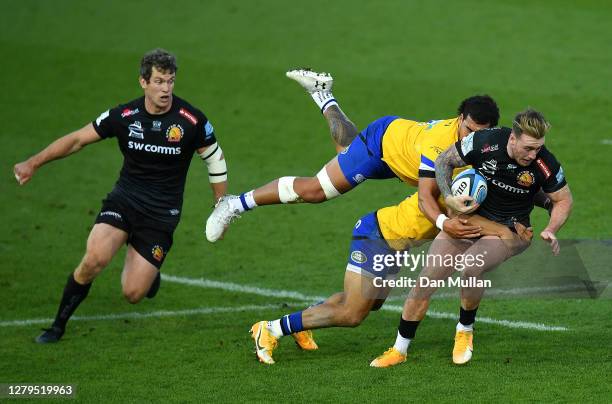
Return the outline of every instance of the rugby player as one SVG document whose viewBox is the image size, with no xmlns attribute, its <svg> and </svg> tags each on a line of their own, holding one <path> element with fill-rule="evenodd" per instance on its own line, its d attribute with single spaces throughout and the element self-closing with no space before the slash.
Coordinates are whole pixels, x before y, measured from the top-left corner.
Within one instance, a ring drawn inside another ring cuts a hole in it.
<svg viewBox="0 0 612 404">
<path fill-rule="evenodd" d="M 375 121 L 360 133 L 342 111 L 331 91 L 333 81 L 331 75 L 296 69 L 287 73 L 289 77 L 297 81 L 310 93 L 328 122 L 339 154 L 331 160 L 313 177 L 282 177 L 264 186 L 237 196 L 224 196 L 206 222 L 206 234 L 208 241 L 216 242 L 235 217 L 260 205 L 295 203 L 303 202 L 316 203 L 325 202 L 349 191 L 367 179 L 399 178 L 408 185 L 418 185 L 420 192 L 403 202 L 407 209 L 383 209 L 381 215 L 398 216 L 393 220 L 420 220 L 435 223 L 457 237 L 478 236 L 478 228 L 467 225 L 457 218 L 451 220 L 440 210 L 434 172 L 434 161 L 441 152 L 456 141 L 477 130 L 496 126 L 499 118 L 499 110 L 494 100 L 488 96 L 473 96 L 462 101 L 458 109 L 458 116 L 450 119 L 419 122 L 388 115 Z M 430 223 L 426 223 L 421 235 L 407 229 L 410 234 L 392 234 L 389 228 L 380 229 L 389 238 L 434 238 L 436 228 Z M 417 214 L 420 218 L 406 217 Z"/>
<path fill-rule="evenodd" d="M 144 92 L 144 96 L 106 111 L 86 126 L 56 140 L 39 153 L 14 166 L 14 174 L 20 185 L 24 185 L 42 165 L 77 152 L 86 146 L 104 139 L 115 137 L 124 160 L 118 181 L 103 202 L 87 241 L 85 254 L 73 273 L 69 275 L 54 322 L 35 340 L 40 343 L 58 342 L 65 332 L 67 321 L 88 294 L 93 281 L 108 264 L 124 243 L 128 246 L 121 279 L 123 294 L 130 303 L 137 303 L 146 296 L 152 299 L 158 291 L 160 279 L 159 271 L 172 245 L 174 231 L 180 220 L 186 176 L 194 152 L 201 157 L 208 168 L 209 180 L 216 201 L 227 192 L 227 169 L 222 150 L 216 140 L 212 124 L 200 110 L 173 94 L 177 69 L 175 57 L 164 49 L 154 49 L 144 55 L 141 61 L 139 82 Z"/>
<path fill-rule="evenodd" d="M 559 254 L 559 245 L 556 235 L 569 216 L 572 205 L 572 196 L 562 168 L 552 153 L 544 146 L 546 133 L 550 126 L 542 114 L 530 108 L 516 115 L 511 128 L 498 128 L 485 130 L 472 134 L 457 142 L 440 155 L 436 161 L 436 179 L 447 206 L 456 212 L 467 213 L 477 206 L 465 206 L 463 199 L 452 196 L 450 186 L 453 169 L 469 164 L 478 169 L 487 178 L 488 190 L 487 198 L 475 211 L 486 220 L 497 223 L 512 229 L 517 222 L 530 229 L 530 213 L 534 206 L 534 197 L 541 188 L 553 203 L 548 225 L 540 234 L 541 238 L 551 245 L 553 254 Z M 530 244 L 529 238 L 524 238 L 514 235 L 510 243 L 500 241 L 499 237 L 488 235 L 477 240 L 455 239 L 442 230 L 431 245 L 428 254 L 432 256 L 459 255 L 475 257 L 479 255 L 485 259 L 477 264 L 473 259 L 461 272 L 461 279 L 481 279 L 481 275 L 493 269 L 506 260 L 524 251 Z M 431 296 L 437 288 L 428 285 L 422 288 L 419 281 L 416 287 L 412 289 L 405 303 L 394 346 L 373 361 L 370 366 L 386 367 L 405 362 L 410 342 L 415 336 L 418 325 L 425 316 Z M 473 287 L 462 287 L 461 292 L 461 303 L 452 356 L 454 364 L 465 364 L 471 359 L 473 348 L 473 327 L 478 307 L 485 289 L 476 282 Z M 428 280 L 447 279 L 455 270 L 452 265 L 433 260 L 431 264 L 425 267 L 419 276 Z"/>
</svg>

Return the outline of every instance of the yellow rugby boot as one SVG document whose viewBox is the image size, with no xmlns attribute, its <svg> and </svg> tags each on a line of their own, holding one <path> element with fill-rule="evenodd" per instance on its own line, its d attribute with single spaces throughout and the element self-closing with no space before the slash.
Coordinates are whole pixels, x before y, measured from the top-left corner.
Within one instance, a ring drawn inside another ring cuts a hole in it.
<svg viewBox="0 0 612 404">
<path fill-rule="evenodd" d="M 255 342 L 256 354 L 260 362 L 267 364 L 274 364 L 275 362 L 272 356 L 273 351 L 278 345 L 278 339 L 271 334 L 267 326 L 267 321 L 259 321 L 252 326 L 250 330 L 251 335 Z"/>
<path fill-rule="evenodd" d="M 473 332 L 469 331 L 457 331 L 455 337 L 455 341 L 453 351 L 453 363 L 458 364 L 464 364 L 471 360 L 473 349 Z"/>
<path fill-rule="evenodd" d="M 405 362 L 407 357 L 408 356 L 403 354 L 393 347 L 390 348 L 371 362 L 370 365 L 371 367 L 384 368 L 394 366 Z"/>
<path fill-rule="evenodd" d="M 313 334 L 311 330 L 307 330 L 292 334 L 296 344 L 300 349 L 308 351 L 313 351 L 318 349 L 318 346 L 313 337 Z"/>
</svg>

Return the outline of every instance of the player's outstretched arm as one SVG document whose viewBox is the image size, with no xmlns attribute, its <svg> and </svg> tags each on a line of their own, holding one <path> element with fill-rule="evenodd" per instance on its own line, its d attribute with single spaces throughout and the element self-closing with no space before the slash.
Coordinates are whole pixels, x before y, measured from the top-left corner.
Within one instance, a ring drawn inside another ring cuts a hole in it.
<svg viewBox="0 0 612 404">
<path fill-rule="evenodd" d="M 441 230 L 443 230 L 453 238 L 471 238 L 480 236 L 481 227 L 468 224 L 468 220 L 465 218 L 453 217 L 455 218 L 449 218 L 441 211 L 437 200 L 440 194 L 440 191 L 436 182 L 435 178 L 419 177 L 418 190 L 418 200 L 419 208 L 427 218 Z"/>
<path fill-rule="evenodd" d="M 550 244 L 554 255 L 558 255 L 560 248 L 556 235 L 557 231 L 561 228 L 568 218 L 571 212 L 573 201 L 572 195 L 568 185 L 566 185 L 557 191 L 547 194 L 553 204 L 550 217 L 549 222 L 545 229 L 540 234 L 541 238 Z"/>
<path fill-rule="evenodd" d="M 458 152 L 455 145 L 451 145 L 449 148 L 439 155 L 435 162 L 435 170 L 436 180 L 441 193 L 445 200 L 447 207 L 458 213 L 467 214 L 476 210 L 479 205 L 469 196 L 453 196 L 451 192 L 452 174 L 454 169 L 468 165 L 461 157 Z"/>
<path fill-rule="evenodd" d="M 197 152 L 203 160 L 207 167 L 209 175 L 209 180 L 213 194 L 215 204 L 222 196 L 224 196 L 227 192 L 227 165 L 222 150 L 216 141 L 212 145 L 198 149 Z"/>
<path fill-rule="evenodd" d="M 21 186 L 30 180 L 36 170 L 43 165 L 51 161 L 63 158 L 78 151 L 87 145 L 101 140 L 101 138 L 95 130 L 93 124 L 89 123 L 88 125 L 56 140 L 40 152 L 26 160 L 15 165 L 14 172 L 16 179 Z"/>
</svg>

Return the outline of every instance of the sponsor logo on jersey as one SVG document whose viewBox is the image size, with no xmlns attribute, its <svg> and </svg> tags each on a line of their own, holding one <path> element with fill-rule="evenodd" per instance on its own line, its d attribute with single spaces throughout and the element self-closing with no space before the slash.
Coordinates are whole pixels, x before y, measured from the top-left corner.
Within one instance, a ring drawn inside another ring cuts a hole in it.
<svg viewBox="0 0 612 404">
<path fill-rule="evenodd" d="M 213 135 L 214 131 L 213 125 L 209 122 L 211 121 L 207 121 L 205 125 L 204 124 L 205 139 L 208 139 Z"/>
<path fill-rule="evenodd" d="M 525 170 L 520 172 L 517 177 L 517 183 L 522 186 L 529 187 L 535 182 L 534 175 L 529 171 Z"/>
<path fill-rule="evenodd" d="M 473 149 L 473 144 L 474 132 L 472 132 L 469 134 L 461 140 L 461 149 L 462 153 L 464 156 L 471 152 Z"/>
<path fill-rule="evenodd" d="M 517 167 L 517 165 L 513 164 L 508 164 L 507 167 L 507 169 L 512 170 L 516 169 Z"/>
<path fill-rule="evenodd" d="M 500 188 L 510 192 L 520 194 L 525 194 L 530 192 L 527 190 L 522 189 L 509 185 L 495 179 L 494 180 L 493 178 L 492 183 Z"/>
<path fill-rule="evenodd" d="M 356 183 L 360 183 L 364 181 L 365 181 L 366 178 L 361 174 L 356 174 L 353 178 L 353 179 Z"/>
<path fill-rule="evenodd" d="M 133 109 L 126 108 L 122 111 L 121 116 L 123 118 L 125 118 L 136 114 L 139 112 L 139 108 Z"/>
<path fill-rule="evenodd" d="M 360 264 L 367 262 L 367 257 L 363 252 L 356 250 L 351 253 L 351 259 L 356 262 Z"/>
<path fill-rule="evenodd" d="M 133 149 L 139 151 L 144 151 L 154 153 L 169 155 L 177 155 L 181 154 L 181 147 L 171 147 L 154 145 L 146 144 L 132 141 L 128 141 L 128 149 Z"/>
<path fill-rule="evenodd" d="M 480 170 L 485 173 L 490 175 L 494 175 L 497 169 L 497 161 L 494 159 L 492 159 L 487 161 L 483 162 Z"/>
<path fill-rule="evenodd" d="M 169 126 L 167 130 L 166 131 L 166 139 L 170 142 L 179 142 L 182 138 L 184 134 L 184 131 L 180 124 L 174 124 L 170 126 Z"/>
<path fill-rule="evenodd" d="M 362 222 L 361 220 L 362 219 L 358 220 L 354 228 L 357 229 L 359 228 Z"/>
<path fill-rule="evenodd" d="M 441 121 L 442 120 L 431 120 L 426 123 L 427 124 L 427 128 L 424 130 L 431 130 L 437 123 Z"/>
<path fill-rule="evenodd" d="M 179 111 L 179 114 L 184 117 L 188 120 L 194 125 L 196 125 L 198 121 L 195 116 L 185 109 L 183 108 L 182 107 Z"/>
<path fill-rule="evenodd" d="M 438 155 L 439 155 L 444 151 L 441 147 L 433 145 L 429 147 Z"/>
<path fill-rule="evenodd" d="M 144 139 L 144 137 L 143 133 L 144 133 L 141 122 L 139 121 L 135 121 L 135 122 L 131 124 L 128 126 L 129 130 L 130 131 L 128 136 L 131 137 L 140 139 Z"/>
<path fill-rule="evenodd" d="M 162 123 L 161 121 L 153 121 L 152 124 L 152 129 L 150 130 L 158 132 L 161 131 L 161 127 Z"/>
<path fill-rule="evenodd" d="M 165 253 L 162 247 L 158 245 L 154 245 L 152 249 L 152 255 L 154 259 L 160 262 L 161 262 L 163 258 Z"/>
<path fill-rule="evenodd" d="M 498 150 L 500 145 L 496 144 L 493 145 L 485 144 L 481 150 L 481 153 L 493 152 Z"/>
<path fill-rule="evenodd" d="M 561 183 L 564 179 L 564 172 L 562 167 L 560 167 L 558 172 L 556 176 L 557 183 Z"/>
<path fill-rule="evenodd" d="M 550 169 L 544 162 L 541 158 L 537 158 L 536 161 L 537 166 L 538 166 L 544 175 L 546 180 L 547 179 L 552 175 L 552 173 Z"/>
</svg>

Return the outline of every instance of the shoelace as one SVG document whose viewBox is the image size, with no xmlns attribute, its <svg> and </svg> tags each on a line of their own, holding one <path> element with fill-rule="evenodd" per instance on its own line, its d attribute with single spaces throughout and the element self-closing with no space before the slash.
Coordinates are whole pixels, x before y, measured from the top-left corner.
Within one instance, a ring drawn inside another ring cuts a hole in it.
<svg viewBox="0 0 612 404">
<path fill-rule="evenodd" d="M 241 216 L 238 212 L 237 210 L 232 211 L 228 202 L 223 211 L 220 219 L 220 223 L 224 225 L 228 225 L 232 223 L 235 219 L 237 219 L 241 218 Z M 215 204 L 215 208 L 217 208 L 222 202 L 227 201 L 223 199 L 219 199 L 219 201 Z"/>
</svg>

